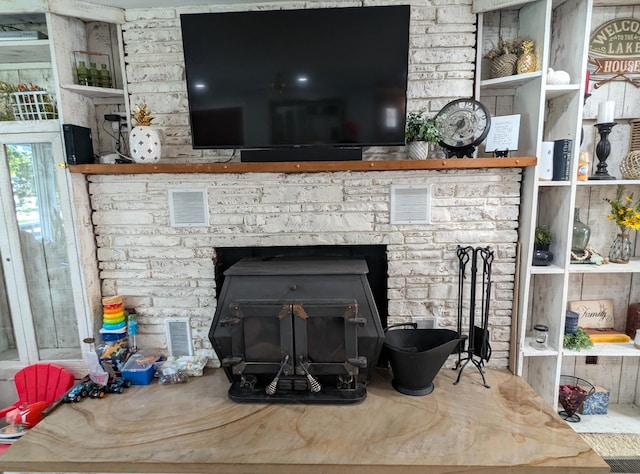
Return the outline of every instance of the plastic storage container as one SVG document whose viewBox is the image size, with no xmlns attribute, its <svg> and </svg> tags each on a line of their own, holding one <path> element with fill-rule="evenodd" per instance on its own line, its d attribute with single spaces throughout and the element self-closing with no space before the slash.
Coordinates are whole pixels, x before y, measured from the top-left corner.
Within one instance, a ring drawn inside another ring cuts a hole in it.
<svg viewBox="0 0 640 474">
<path fill-rule="evenodd" d="M 156 355 L 148 355 L 140 353 L 132 354 L 122 369 L 122 377 L 130 381 L 134 385 L 148 385 L 153 380 L 155 371 L 154 363 L 160 359 L 160 356 Z"/>
</svg>

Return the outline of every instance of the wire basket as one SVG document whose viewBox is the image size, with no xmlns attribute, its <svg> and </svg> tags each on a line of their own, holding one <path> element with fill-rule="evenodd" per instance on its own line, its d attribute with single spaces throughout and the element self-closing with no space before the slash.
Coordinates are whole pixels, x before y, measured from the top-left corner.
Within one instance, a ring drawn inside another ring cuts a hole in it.
<svg viewBox="0 0 640 474">
<path fill-rule="evenodd" d="M 576 413 L 583 404 L 587 397 L 595 392 L 595 387 L 589 382 L 579 377 L 564 375 L 560 375 L 559 399 L 559 403 L 565 409 L 559 412 L 563 419 L 569 422 L 580 422 L 580 416 Z"/>
<path fill-rule="evenodd" d="M 47 91 L 27 91 L 11 93 L 9 98 L 15 119 L 20 121 L 27 120 L 39 120 L 58 119 L 58 114 L 56 105 Z"/>
</svg>

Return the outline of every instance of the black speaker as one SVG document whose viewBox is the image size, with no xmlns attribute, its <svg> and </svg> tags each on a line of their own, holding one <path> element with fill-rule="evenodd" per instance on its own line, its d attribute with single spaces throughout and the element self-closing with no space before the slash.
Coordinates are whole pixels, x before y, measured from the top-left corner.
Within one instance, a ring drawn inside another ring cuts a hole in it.
<svg viewBox="0 0 640 474">
<path fill-rule="evenodd" d="M 71 124 L 63 124 L 63 130 L 67 164 L 73 165 L 78 164 L 90 164 L 95 162 L 93 149 L 91 129 Z"/>
</svg>

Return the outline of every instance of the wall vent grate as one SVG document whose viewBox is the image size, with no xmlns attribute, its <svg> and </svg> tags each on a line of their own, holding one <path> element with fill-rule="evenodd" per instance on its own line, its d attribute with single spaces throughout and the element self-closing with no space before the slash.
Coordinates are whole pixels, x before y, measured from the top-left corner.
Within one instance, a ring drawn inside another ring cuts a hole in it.
<svg viewBox="0 0 640 474">
<path fill-rule="evenodd" d="M 392 185 L 390 199 L 390 220 L 391 224 L 430 224 L 431 204 L 431 185 Z"/>
<path fill-rule="evenodd" d="M 165 320 L 167 340 L 168 352 L 170 356 L 189 356 L 193 355 L 193 351 L 191 337 L 190 323 L 189 318 L 169 318 Z"/>
<path fill-rule="evenodd" d="M 200 227 L 209 225 L 208 216 L 207 193 L 205 189 L 200 190 L 184 189 L 169 189 L 169 196 L 170 222 L 171 227 Z"/>
</svg>

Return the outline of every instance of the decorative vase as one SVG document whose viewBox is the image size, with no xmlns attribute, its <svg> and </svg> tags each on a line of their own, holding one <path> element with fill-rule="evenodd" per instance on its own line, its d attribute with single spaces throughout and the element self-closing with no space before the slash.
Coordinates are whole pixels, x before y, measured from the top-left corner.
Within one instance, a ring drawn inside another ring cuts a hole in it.
<svg viewBox="0 0 640 474">
<path fill-rule="evenodd" d="M 616 263 L 625 264 L 629 262 L 631 255 L 631 242 L 628 233 L 623 232 L 617 235 L 612 244 L 609 253 L 609 262 Z"/>
<path fill-rule="evenodd" d="M 579 209 L 575 207 L 571 251 L 578 256 L 583 255 L 586 248 L 589 242 L 590 238 L 591 230 L 589 226 L 585 224 L 580 221 Z"/>
<path fill-rule="evenodd" d="M 129 138 L 130 154 L 135 163 L 157 163 L 161 157 L 161 143 L 159 133 L 154 129 L 148 126 L 136 126 L 131 131 Z"/>
<path fill-rule="evenodd" d="M 510 53 L 503 55 L 491 60 L 490 67 L 490 78 L 496 78 L 514 75 L 516 70 L 516 65 L 518 58 L 515 54 Z"/>
<path fill-rule="evenodd" d="M 535 55 L 533 51 L 535 45 L 533 41 L 529 40 L 522 41 L 521 48 L 522 52 L 521 53 L 517 60 L 516 69 L 517 74 L 523 74 L 533 72 L 536 70 L 537 63 Z"/>
<path fill-rule="evenodd" d="M 549 244 L 534 244 L 534 249 L 532 265 L 535 266 L 546 266 L 550 265 L 553 261 L 553 253 L 549 249 Z"/>
<path fill-rule="evenodd" d="M 428 157 L 429 149 L 429 143 L 425 141 L 416 141 L 408 143 L 408 153 L 410 159 L 425 159 Z"/>
</svg>

